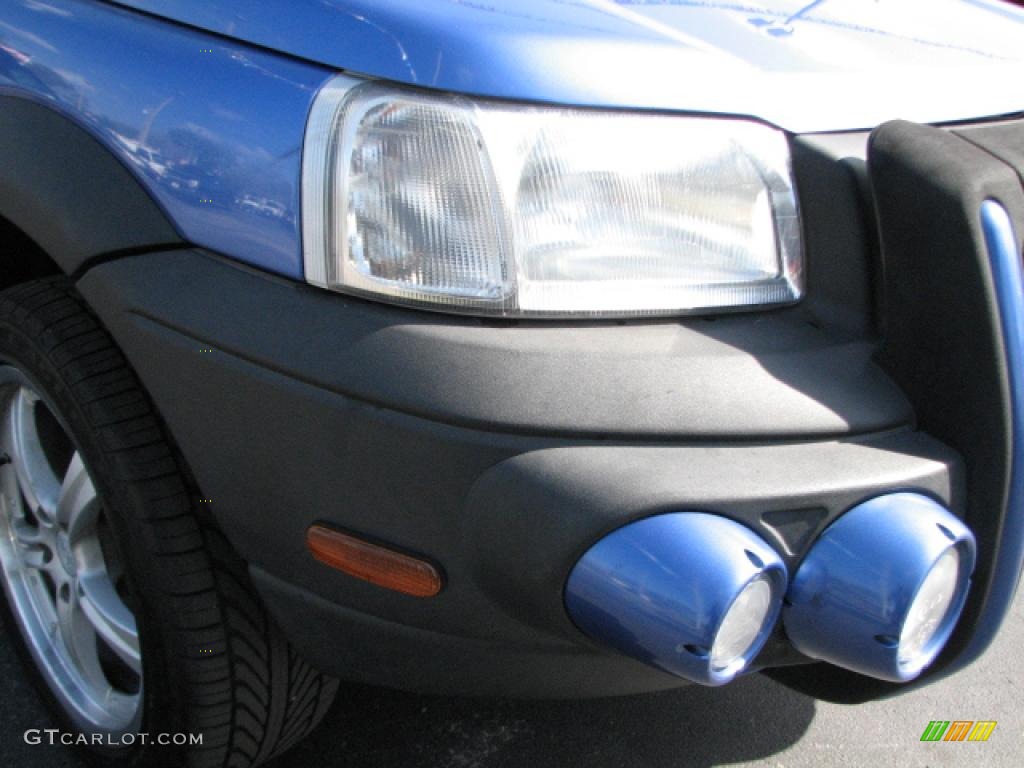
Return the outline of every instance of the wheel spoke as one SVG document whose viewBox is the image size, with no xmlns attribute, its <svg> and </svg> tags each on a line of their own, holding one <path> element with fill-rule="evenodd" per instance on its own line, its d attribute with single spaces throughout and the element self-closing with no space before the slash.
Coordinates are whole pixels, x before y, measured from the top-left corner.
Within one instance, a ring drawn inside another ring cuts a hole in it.
<svg viewBox="0 0 1024 768">
<path fill-rule="evenodd" d="M 52 542 L 53 537 L 45 531 L 21 518 L 12 518 L 9 523 L 19 550 L 21 560 L 25 566 L 40 570 L 49 570 L 53 561 Z"/>
<path fill-rule="evenodd" d="M 12 517 L 10 520 L 11 529 L 18 544 L 24 548 L 30 548 L 38 546 L 48 539 L 40 528 L 19 517 Z"/>
<path fill-rule="evenodd" d="M 22 386 L 12 399 L 10 407 L 10 426 L 11 458 L 21 490 L 32 512 L 48 521 L 53 521 L 60 492 L 61 484 L 47 461 L 41 442 L 35 416 L 35 403 L 39 399 Z"/>
<path fill-rule="evenodd" d="M 83 611 L 74 586 L 68 580 L 56 583 L 56 597 L 57 631 L 64 646 L 84 680 L 96 691 L 109 690 L 110 686 L 100 664 L 97 645 L 97 634 Z"/>
<path fill-rule="evenodd" d="M 21 551 L 21 559 L 25 566 L 35 569 L 44 571 L 49 570 L 52 562 L 52 556 L 44 547 L 39 546 Z"/>
<path fill-rule="evenodd" d="M 69 541 L 74 544 L 93 528 L 96 518 L 96 491 L 79 453 L 75 451 L 61 486 L 55 512 L 57 523 L 67 530 Z"/>
<path fill-rule="evenodd" d="M 80 574 L 78 582 L 79 588 L 78 598 L 82 611 L 98 635 L 122 660 L 134 672 L 141 675 L 141 658 L 137 628 L 134 618 L 116 591 L 106 572 L 98 570 Z"/>
</svg>

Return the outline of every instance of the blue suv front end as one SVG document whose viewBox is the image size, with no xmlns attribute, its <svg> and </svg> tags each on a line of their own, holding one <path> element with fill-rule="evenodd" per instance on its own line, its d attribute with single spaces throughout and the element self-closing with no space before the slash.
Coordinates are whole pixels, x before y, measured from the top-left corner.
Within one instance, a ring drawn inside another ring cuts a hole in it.
<svg viewBox="0 0 1024 768">
<path fill-rule="evenodd" d="M 0 214 L 50 255 L 109 331 L 153 401 L 211 513 L 291 644 L 317 668 L 339 677 L 433 692 L 582 697 L 656 690 L 691 682 L 718 686 L 754 669 L 823 698 L 870 699 L 937 679 L 967 665 L 986 649 L 1010 605 L 1024 557 L 1020 416 L 1024 107 L 1006 85 L 1024 74 L 1019 45 L 1024 13 L 998 0 L 935 3 L 928 15 L 839 3 L 769 2 L 759 11 L 718 3 L 275 2 L 19 2 L 0 14 L 0 149 L 23 159 L 0 170 Z M 27 158 L 49 154 L 84 186 L 105 178 L 105 189 L 82 195 Z"/>
</svg>

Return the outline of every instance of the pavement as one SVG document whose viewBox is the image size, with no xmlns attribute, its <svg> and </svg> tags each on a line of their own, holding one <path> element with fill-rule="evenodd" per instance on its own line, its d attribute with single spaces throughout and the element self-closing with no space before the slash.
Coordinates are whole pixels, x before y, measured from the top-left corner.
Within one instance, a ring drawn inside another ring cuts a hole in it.
<svg viewBox="0 0 1024 768">
<path fill-rule="evenodd" d="M 1017 768 L 1024 764 L 1024 671 L 1019 654 L 1024 653 L 1024 596 L 1022 592 L 995 643 L 978 663 L 951 678 L 888 700 L 852 706 L 829 704 L 798 694 L 762 676 L 753 675 L 716 690 L 694 686 L 664 693 L 599 700 L 543 702 L 428 697 L 363 686 L 344 686 L 324 722 L 307 740 L 269 765 L 273 768 L 312 768 L 342 766 L 368 768 L 682 768 L 686 766 L 772 766 L 830 768 L 849 766 L 1003 766 Z M 51 727 L 48 716 L 20 666 L 4 628 L 0 627 L 0 678 L 7 684 L 0 700 L 0 765 L 15 768 L 84 768 L 64 747 L 25 744 L 25 729 Z M 998 724 L 987 743 L 919 742 L 926 725 L 931 720 L 996 720 Z"/>
</svg>

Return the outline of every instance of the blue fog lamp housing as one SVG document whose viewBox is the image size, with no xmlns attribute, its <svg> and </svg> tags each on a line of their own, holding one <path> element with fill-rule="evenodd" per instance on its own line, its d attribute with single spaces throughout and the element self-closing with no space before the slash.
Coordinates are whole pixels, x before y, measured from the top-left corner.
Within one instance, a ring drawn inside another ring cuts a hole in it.
<svg viewBox="0 0 1024 768">
<path fill-rule="evenodd" d="M 702 513 L 681 512 L 659 515 L 629 524 L 607 535 L 583 555 L 570 574 L 565 591 L 566 608 L 574 623 L 593 639 L 651 665 L 694 682 L 712 686 L 727 683 L 746 668 L 761 649 L 776 622 L 788 579 L 785 567 L 777 552 L 747 528 L 723 517 Z"/>
<path fill-rule="evenodd" d="M 868 500 L 845 513 L 821 534 L 792 579 L 784 611 L 784 627 L 793 645 L 804 654 L 873 677 L 896 682 L 910 681 L 934 660 L 948 640 L 965 602 L 975 561 L 975 542 L 972 533 L 957 517 L 933 500 L 915 493 L 895 493 Z"/>
</svg>

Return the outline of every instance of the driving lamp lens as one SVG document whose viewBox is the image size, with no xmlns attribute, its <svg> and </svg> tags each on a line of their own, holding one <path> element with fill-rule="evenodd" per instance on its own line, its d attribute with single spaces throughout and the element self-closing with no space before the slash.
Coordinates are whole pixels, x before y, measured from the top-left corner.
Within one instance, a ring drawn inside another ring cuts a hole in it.
<svg viewBox="0 0 1024 768">
<path fill-rule="evenodd" d="M 949 610 L 957 591 L 959 571 L 959 554 L 955 547 L 949 549 L 938 559 L 920 587 L 912 603 L 900 634 L 898 659 L 900 664 L 912 664 L 928 645 L 941 625 Z"/>
<path fill-rule="evenodd" d="M 772 590 L 769 582 L 763 578 L 757 578 L 747 585 L 733 603 L 722 622 L 713 644 L 711 652 L 711 667 L 717 671 L 725 670 L 744 658 L 761 633 L 771 609 L 772 601 Z"/>
</svg>

